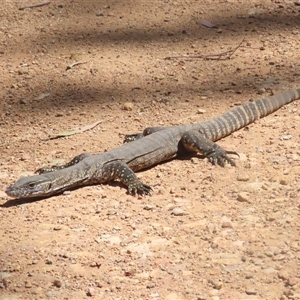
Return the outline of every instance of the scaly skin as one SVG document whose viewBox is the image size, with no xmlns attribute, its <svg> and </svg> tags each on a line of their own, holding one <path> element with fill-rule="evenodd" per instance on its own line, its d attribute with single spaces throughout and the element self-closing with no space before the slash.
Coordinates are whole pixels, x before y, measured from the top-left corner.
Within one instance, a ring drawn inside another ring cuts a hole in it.
<svg viewBox="0 0 300 300">
<path fill-rule="evenodd" d="M 238 154 L 223 149 L 214 142 L 255 121 L 272 113 L 283 106 L 298 99 L 300 95 L 300 88 L 281 93 L 270 97 L 241 105 L 214 119 L 202 123 L 169 127 L 160 127 L 148 128 L 141 134 L 128 136 L 131 142 L 104 153 L 95 155 L 80 155 L 76 157 L 69 163 L 63 166 L 42 168 L 38 171 L 43 174 L 21 178 L 6 190 L 7 195 L 16 198 L 39 197 L 47 197 L 75 187 L 107 182 L 111 180 L 118 179 L 127 186 L 129 193 L 151 194 L 151 187 L 139 181 L 134 172 L 173 158 L 180 154 L 183 150 L 192 151 L 204 154 L 212 163 L 224 166 L 226 162 L 235 165 L 234 161 L 227 154 Z"/>
</svg>

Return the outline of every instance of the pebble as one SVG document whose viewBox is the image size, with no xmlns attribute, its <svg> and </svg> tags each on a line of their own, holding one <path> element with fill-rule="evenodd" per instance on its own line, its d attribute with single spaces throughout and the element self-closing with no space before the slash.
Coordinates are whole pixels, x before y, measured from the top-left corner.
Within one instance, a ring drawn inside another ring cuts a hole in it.
<svg viewBox="0 0 300 300">
<path fill-rule="evenodd" d="M 250 203 L 249 194 L 245 192 L 240 192 L 237 197 L 237 200 L 240 202 L 246 202 Z"/>
<path fill-rule="evenodd" d="M 149 204 L 148 204 L 146 205 L 145 205 L 143 209 L 146 210 L 148 210 L 149 211 L 154 209 L 154 206 Z"/>
<path fill-rule="evenodd" d="M 284 140 L 288 140 L 292 139 L 292 135 L 285 135 L 281 138 Z"/>
<path fill-rule="evenodd" d="M 244 292 L 248 295 L 256 295 L 257 293 L 257 291 L 253 289 L 248 289 Z"/>
<path fill-rule="evenodd" d="M 195 164 L 199 164 L 199 159 L 195 157 L 192 157 L 191 160 L 192 163 Z"/>
<path fill-rule="evenodd" d="M 129 111 L 133 110 L 134 106 L 135 105 L 131 102 L 125 102 L 123 105 L 123 110 Z"/>
<path fill-rule="evenodd" d="M 221 226 L 223 228 L 232 228 L 233 227 L 231 222 L 229 221 L 225 222 L 223 222 Z"/>
<path fill-rule="evenodd" d="M 244 182 L 249 181 L 249 176 L 246 174 L 238 174 L 237 179 L 237 181 L 243 181 Z"/>
<path fill-rule="evenodd" d="M 294 277 L 289 277 L 287 282 L 289 286 L 294 286 L 298 284 L 299 282 L 299 280 L 298 279 Z"/>
<path fill-rule="evenodd" d="M 94 288 L 90 287 L 87 289 L 86 295 L 90 297 L 91 297 L 95 296 L 96 292 L 96 290 Z"/>
<path fill-rule="evenodd" d="M 54 280 L 53 283 L 54 286 L 60 288 L 62 286 L 62 282 L 59 280 Z"/>
<path fill-rule="evenodd" d="M 20 158 L 21 161 L 26 161 L 30 159 L 30 155 L 26 153 L 22 153 L 21 157 Z"/>
<path fill-rule="evenodd" d="M 177 216 L 189 215 L 188 214 L 188 213 L 182 209 L 178 207 L 176 207 L 172 210 L 171 214 Z"/>
<path fill-rule="evenodd" d="M 264 88 L 259 88 L 257 91 L 258 94 L 260 95 L 265 93 L 266 91 L 266 89 Z"/>
<path fill-rule="evenodd" d="M 223 286 L 223 282 L 219 280 L 220 281 L 214 282 L 213 287 L 215 289 L 220 290 Z"/>
<path fill-rule="evenodd" d="M 275 221 L 277 218 L 277 214 L 273 213 L 274 214 L 270 214 L 266 216 L 266 220 L 272 222 L 270 221 Z"/>
<path fill-rule="evenodd" d="M 149 282 L 146 286 L 148 289 L 156 287 L 155 286 L 155 284 L 153 282 Z"/>
<path fill-rule="evenodd" d="M 289 275 L 286 271 L 282 270 L 278 273 L 278 278 L 279 278 L 283 280 L 287 280 L 289 277 Z"/>
<path fill-rule="evenodd" d="M 53 263 L 53 262 L 50 258 L 46 258 L 45 260 L 45 264 L 48 265 L 52 265 Z"/>
</svg>

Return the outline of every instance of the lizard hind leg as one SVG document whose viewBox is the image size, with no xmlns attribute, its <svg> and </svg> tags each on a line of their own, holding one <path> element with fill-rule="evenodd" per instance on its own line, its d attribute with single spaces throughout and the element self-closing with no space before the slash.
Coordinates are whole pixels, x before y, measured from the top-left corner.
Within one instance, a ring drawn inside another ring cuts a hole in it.
<svg viewBox="0 0 300 300">
<path fill-rule="evenodd" d="M 232 151 L 228 151 L 219 146 L 219 145 L 208 139 L 201 133 L 195 130 L 191 130 L 183 134 L 182 139 L 181 137 L 181 142 L 186 150 L 202 154 L 209 159 L 210 162 L 214 165 L 218 164 L 223 167 L 225 166 L 226 162 L 233 166 L 237 166 L 236 165 L 232 158 L 229 157 L 228 154 L 231 154 L 239 156 L 237 152 Z"/>
<path fill-rule="evenodd" d="M 72 160 L 67 163 L 63 165 L 58 165 L 60 166 L 55 165 L 50 167 L 43 167 L 35 171 L 35 173 L 42 174 L 51 172 L 66 168 L 74 165 L 78 163 L 84 159 L 90 156 L 92 154 L 86 153 L 82 153 L 82 154 L 75 156 Z"/>
<path fill-rule="evenodd" d="M 126 143 L 134 141 L 142 138 L 153 133 L 167 128 L 168 127 L 158 126 L 156 127 L 147 127 L 142 133 L 138 133 L 134 134 L 125 135 L 123 142 L 124 143 Z"/>
</svg>

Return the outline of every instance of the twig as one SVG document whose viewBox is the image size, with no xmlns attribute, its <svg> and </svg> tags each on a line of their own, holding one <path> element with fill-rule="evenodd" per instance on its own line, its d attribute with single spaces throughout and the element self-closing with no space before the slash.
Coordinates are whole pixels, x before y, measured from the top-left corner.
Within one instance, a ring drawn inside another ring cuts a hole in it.
<svg viewBox="0 0 300 300">
<path fill-rule="evenodd" d="M 85 126 L 81 128 L 77 128 L 55 134 L 51 134 L 49 138 L 43 139 L 41 140 L 46 141 L 59 138 L 73 135 L 85 132 L 86 131 L 92 129 L 101 123 L 103 122 L 100 120 Z"/>
<path fill-rule="evenodd" d="M 19 8 L 19 10 L 23 10 L 28 8 L 32 8 L 39 7 L 47 5 L 51 3 L 51 1 L 47 1 L 40 3 L 36 4 L 32 4 L 26 5 L 22 7 Z"/>
<path fill-rule="evenodd" d="M 196 55 L 183 55 L 170 57 L 166 57 L 163 59 L 168 60 L 182 58 L 188 59 L 192 59 L 196 58 L 197 59 L 199 58 L 207 60 L 226 60 L 231 58 L 231 57 L 237 50 L 241 46 L 244 41 L 244 38 L 239 44 L 238 46 L 233 49 L 223 52 L 217 54 L 213 54 L 203 55 L 202 54 Z"/>
<path fill-rule="evenodd" d="M 71 64 L 66 67 L 66 70 L 72 69 L 73 67 L 78 65 L 87 63 L 87 61 L 82 61 L 84 62 L 75 62 Z"/>
</svg>

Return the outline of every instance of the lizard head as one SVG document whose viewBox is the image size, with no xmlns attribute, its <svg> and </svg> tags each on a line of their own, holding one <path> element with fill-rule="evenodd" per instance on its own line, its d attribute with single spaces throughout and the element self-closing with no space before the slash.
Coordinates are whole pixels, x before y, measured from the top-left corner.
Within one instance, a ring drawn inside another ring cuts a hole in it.
<svg viewBox="0 0 300 300">
<path fill-rule="evenodd" d="M 22 198 L 39 197 L 46 196 L 53 193 L 53 191 L 51 188 L 51 181 L 46 176 L 40 175 L 33 175 L 35 176 L 22 177 L 16 182 L 12 185 L 8 187 L 6 191 L 5 191 L 8 196 L 15 198 Z"/>
</svg>

